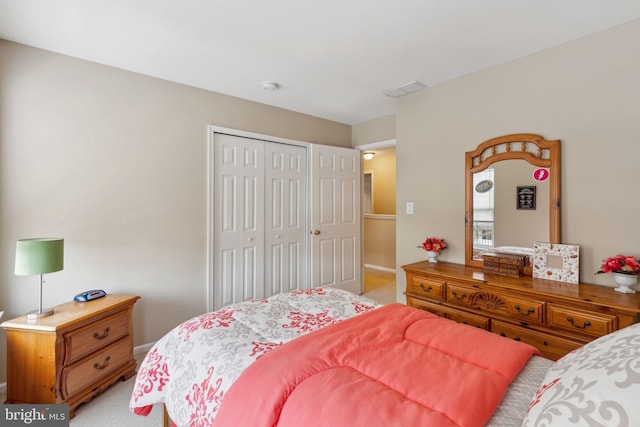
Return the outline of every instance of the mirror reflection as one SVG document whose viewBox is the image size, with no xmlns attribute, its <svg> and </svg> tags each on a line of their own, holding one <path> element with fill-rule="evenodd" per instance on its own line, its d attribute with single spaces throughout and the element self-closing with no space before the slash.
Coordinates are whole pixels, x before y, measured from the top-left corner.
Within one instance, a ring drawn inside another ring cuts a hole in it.
<svg viewBox="0 0 640 427">
<path fill-rule="evenodd" d="M 473 257 L 480 260 L 480 252 L 499 247 L 515 247 L 532 248 L 534 241 L 545 241 L 549 235 L 549 181 L 539 182 L 532 177 L 538 167 L 530 164 L 524 160 L 514 159 L 509 161 L 497 162 L 487 169 L 473 174 Z"/>
</svg>

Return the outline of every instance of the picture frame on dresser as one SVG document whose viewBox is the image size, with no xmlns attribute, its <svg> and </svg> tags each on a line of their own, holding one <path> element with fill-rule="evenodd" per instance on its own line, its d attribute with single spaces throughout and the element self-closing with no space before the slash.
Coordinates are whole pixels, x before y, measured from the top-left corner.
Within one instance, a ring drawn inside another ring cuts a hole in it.
<svg viewBox="0 0 640 427">
<path fill-rule="evenodd" d="M 579 281 L 579 245 L 554 244 L 543 242 L 534 242 L 534 249 L 532 277 L 537 278 L 577 284 Z"/>
</svg>

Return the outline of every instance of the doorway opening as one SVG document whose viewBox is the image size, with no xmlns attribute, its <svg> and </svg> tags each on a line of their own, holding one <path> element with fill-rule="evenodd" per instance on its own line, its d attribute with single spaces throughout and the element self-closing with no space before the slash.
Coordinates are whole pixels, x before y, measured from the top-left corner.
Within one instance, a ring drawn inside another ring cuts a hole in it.
<svg viewBox="0 0 640 427">
<path fill-rule="evenodd" d="M 396 163 L 395 140 L 388 140 L 356 147 L 363 152 L 367 152 L 368 156 L 363 156 L 363 183 L 362 187 L 363 213 L 363 281 L 364 295 L 384 303 L 395 302 L 397 298 L 396 293 Z"/>
</svg>

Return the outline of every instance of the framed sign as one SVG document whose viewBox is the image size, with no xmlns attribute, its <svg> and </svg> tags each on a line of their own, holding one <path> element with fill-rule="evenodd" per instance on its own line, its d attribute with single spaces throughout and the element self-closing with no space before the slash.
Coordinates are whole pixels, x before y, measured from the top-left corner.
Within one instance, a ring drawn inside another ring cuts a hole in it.
<svg viewBox="0 0 640 427">
<path fill-rule="evenodd" d="M 517 186 L 517 209 L 530 210 L 536 210 L 536 186 Z"/>
</svg>

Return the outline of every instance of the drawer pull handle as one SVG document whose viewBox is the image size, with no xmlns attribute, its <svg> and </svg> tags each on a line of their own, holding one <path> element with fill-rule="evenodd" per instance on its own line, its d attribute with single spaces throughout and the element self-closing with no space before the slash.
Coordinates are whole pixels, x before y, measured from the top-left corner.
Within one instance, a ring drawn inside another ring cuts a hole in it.
<svg viewBox="0 0 640 427">
<path fill-rule="evenodd" d="M 93 365 L 94 369 L 100 370 L 104 369 L 108 366 L 110 358 L 110 356 L 107 356 L 104 363 L 101 365 L 100 366 L 97 362 Z"/>
<path fill-rule="evenodd" d="M 574 319 L 571 317 L 567 317 L 567 321 L 573 326 L 580 329 L 585 329 L 591 325 L 590 321 L 586 320 L 585 322 L 584 320 L 583 326 L 581 326 L 574 324 Z"/>
<path fill-rule="evenodd" d="M 425 284 L 420 283 L 420 288 L 425 291 L 428 292 L 429 292 L 433 289 L 432 285 L 429 285 L 426 289 L 424 285 Z"/>
<path fill-rule="evenodd" d="M 458 296 L 456 291 L 455 290 L 451 292 L 455 299 L 462 300 L 466 298 L 468 294 L 464 293 L 460 296 Z"/>
<path fill-rule="evenodd" d="M 101 340 L 107 338 L 109 334 L 111 328 L 107 327 L 102 335 L 99 335 L 97 332 L 93 334 L 94 339 Z"/>
<path fill-rule="evenodd" d="M 506 333 L 502 331 L 498 334 L 503 337 L 507 337 Z M 517 341 L 521 341 L 521 337 L 517 336 L 513 338 L 515 339 L 513 340 Z"/>
<path fill-rule="evenodd" d="M 521 307 L 519 305 L 515 305 L 515 307 L 514 307 L 519 314 L 527 316 L 536 312 L 534 308 L 530 308 L 525 312 L 521 311 Z"/>
</svg>

